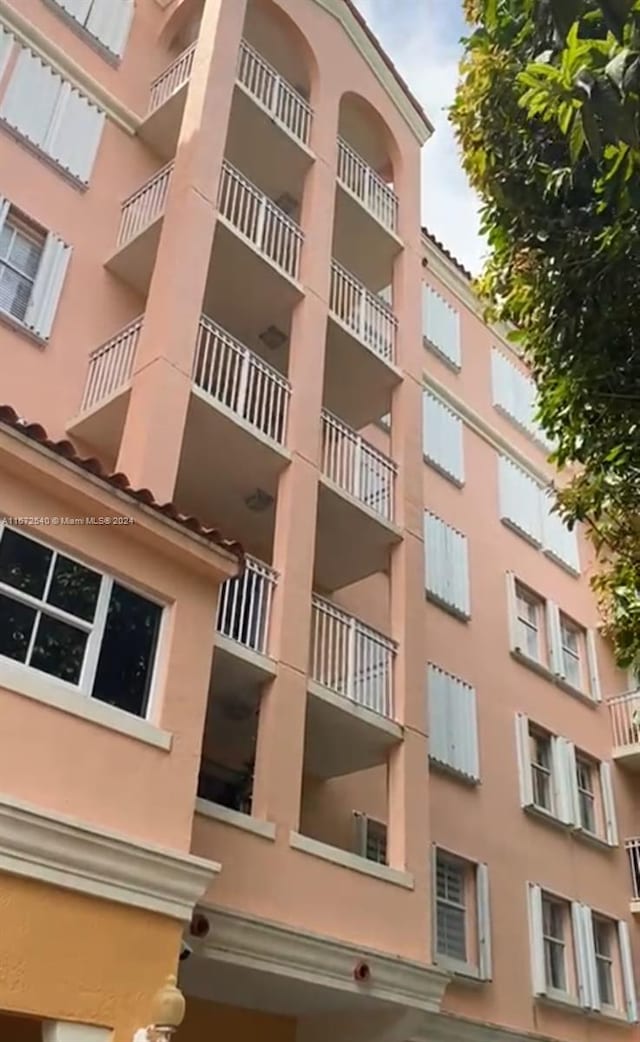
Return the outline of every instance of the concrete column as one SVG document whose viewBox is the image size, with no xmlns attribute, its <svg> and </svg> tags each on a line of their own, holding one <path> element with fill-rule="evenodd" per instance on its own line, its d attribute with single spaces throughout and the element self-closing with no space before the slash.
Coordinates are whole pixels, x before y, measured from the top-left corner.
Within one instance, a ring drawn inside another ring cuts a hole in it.
<svg viewBox="0 0 640 1042">
<path fill-rule="evenodd" d="M 173 499 L 190 391 L 192 362 L 216 223 L 218 189 L 247 0 L 206 0 L 156 259 L 137 350 L 131 393 L 117 466 L 127 474 L 134 486 L 148 487 L 161 502 Z"/>
<path fill-rule="evenodd" d="M 287 444 L 293 459 L 279 481 L 276 511 L 273 563 L 280 575 L 274 599 L 272 636 L 274 653 L 279 660 L 278 675 L 261 701 L 254 781 L 253 814 L 294 830 L 299 827 L 303 766 L 307 676 L 315 546 L 322 403 L 335 191 L 336 142 L 338 123 L 338 99 L 327 81 L 312 100 L 314 107 L 312 146 L 317 158 L 306 179 L 301 221 L 305 236 L 301 277 L 306 293 L 293 314 L 290 349 L 289 376 L 292 387 Z"/>
</svg>

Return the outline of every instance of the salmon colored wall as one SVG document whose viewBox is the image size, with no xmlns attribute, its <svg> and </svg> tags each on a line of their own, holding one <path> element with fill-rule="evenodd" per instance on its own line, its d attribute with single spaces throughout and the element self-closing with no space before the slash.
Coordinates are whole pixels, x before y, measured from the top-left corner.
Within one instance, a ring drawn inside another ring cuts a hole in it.
<svg viewBox="0 0 640 1042">
<path fill-rule="evenodd" d="M 154 722 L 174 735 L 170 753 L 9 691 L 0 689 L 0 792 L 88 822 L 174 848 L 188 849 L 213 648 L 216 586 L 146 547 L 133 527 L 75 526 L 39 528 L 28 533 L 103 569 L 167 603 L 169 616 L 159 652 Z M 26 482 L 23 469 L 19 477 L 3 471 L 1 509 L 10 516 L 77 516 L 77 504 L 57 498 Z"/>
<path fill-rule="evenodd" d="M 46 1019 L 68 1020 L 115 1029 L 113 1042 L 130 1042 L 135 1029 L 148 1023 L 151 1000 L 156 990 L 175 969 L 182 927 L 179 923 L 147 912 L 85 897 L 32 881 L 3 875 L 0 879 L 0 916 L 3 924 L 0 933 L 0 1011 Z M 25 1028 L 19 1036 L 20 1042 L 32 1042 Z M 0 1037 L 10 1042 L 11 1035 L 2 1033 Z M 0 1033 L 5 1026 L 0 1014 Z"/>
<path fill-rule="evenodd" d="M 188 997 L 185 1021 L 176 1036 L 176 1042 L 204 1042 L 210 1040 L 232 1040 L 240 1042 L 295 1042 L 296 1022 L 295 1018 L 262 1013 Z"/>
</svg>

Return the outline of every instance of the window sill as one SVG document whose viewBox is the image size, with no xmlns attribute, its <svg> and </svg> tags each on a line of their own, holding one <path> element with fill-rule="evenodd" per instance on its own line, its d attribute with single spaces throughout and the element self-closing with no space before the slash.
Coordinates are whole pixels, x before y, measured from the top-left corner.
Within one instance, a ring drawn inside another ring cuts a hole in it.
<svg viewBox="0 0 640 1042">
<path fill-rule="evenodd" d="M 457 768 L 455 768 L 445 762 L 439 760 L 430 754 L 429 761 L 432 768 L 438 772 L 443 774 L 473 789 L 480 785 L 480 778 L 468 774 Z"/>
<path fill-rule="evenodd" d="M 537 996 L 537 1000 L 545 1004 L 570 1010 L 574 1012 L 581 1013 L 587 1012 L 581 1005 L 577 997 L 567 992 L 548 987 L 546 994 Z"/>
<path fill-rule="evenodd" d="M 171 749 L 172 735 L 149 722 L 117 708 L 93 699 L 62 681 L 0 656 L 0 687 L 35 701 L 167 752 Z"/>
<path fill-rule="evenodd" d="M 524 808 L 527 814 L 561 831 L 569 833 L 575 828 L 571 823 L 564 822 L 551 811 L 536 804 L 532 804 Z"/>
<path fill-rule="evenodd" d="M 572 832 L 575 837 L 595 847 L 604 851 L 610 851 L 615 849 L 618 844 L 614 845 L 610 844 L 605 838 L 597 834 L 591 832 L 585 829 L 581 826 L 573 826 Z"/>
<path fill-rule="evenodd" d="M 434 961 L 437 966 L 455 975 L 455 977 L 473 983 L 488 983 L 485 979 L 480 976 L 479 968 L 474 964 L 448 956 L 441 956 L 436 954 Z"/>
<path fill-rule="evenodd" d="M 246 814 L 198 797 L 195 804 L 196 813 L 204 817 L 227 824 L 269 840 L 275 840 L 276 832 L 276 825 L 269 821 L 258 819 Z"/>
<path fill-rule="evenodd" d="M 410 890 L 414 890 L 414 879 L 411 874 L 370 860 L 350 852 L 313 839 L 296 832 L 290 832 L 290 846 L 294 849 L 325 860 L 360 873 L 372 876 L 381 880 Z"/>
<path fill-rule="evenodd" d="M 469 614 L 447 602 L 426 588 L 425 593 L 426 599 L 457 619 L 464 623 L 468 623 L 472 617 Z"/>
<path fill-rule="evenodd" d="M 517 648 L 511 648 L 511 656 L 517 661 L 572 696 L 578 699 L 590 707 L 595 709 L 599 703 L 588 693 L 576 688 L 565 680 L 552 672 L 546 665 L 531 657 L 524 652 Z"/>
<path fill-rule="evenodd" d="M 561 558 L 551 550 L 547 549 L 543 549 L 543 553 L 558 566 L 561 568 L 574 578 L 579 578 L 581 574 L 581 571 Z"/>
<path fill-rule="evenodd" d="M 81 192 L 87 191 L 89 184 L 84 182 L 50 156 L 36 144 L 23 135 L 18 128 L 12 126 L 4 119 L 0 117 L 0 125 L 14 140 L 37 158 L 53 169 L 57 173 L 72 187 Z"/>
<path fill-rule="evenodd" d="M 425 336 L 423 336 L 423 346 L 439 359 L 441 361 L 453 372 L 457 375 L 461 372 L 461 364 L 455 362 L 441 349 L 434 343 Z"/>
<path fill-rule="evenodd" d="M 452 473 L 448 471 L 436 461 L 427 454 L 423 452 L 423 462 L 442 477 L 459 489 L 463 489 L 465 484 L 464 479 L 461 479 Z"/>
<path fill-rule="evenodd" d="M 121 59 L 102 44 L 100 40 L 91 33 L 72 16 L 60 6 L 57 0 L 44 0 L 45 4 L 78 36 L 102 57 L 107 62 L 112 66 L 116 68 L 120 65 Z"/>
<path fill-rule="evenodd" d="M 0 310 L 0 323 L 4 324 L 17 333 L 32 341 L 38 347 L 42 349 L 47 346 L 47 342 L 29 329 L 23 322 L 1 309 Z"/>
</svg>

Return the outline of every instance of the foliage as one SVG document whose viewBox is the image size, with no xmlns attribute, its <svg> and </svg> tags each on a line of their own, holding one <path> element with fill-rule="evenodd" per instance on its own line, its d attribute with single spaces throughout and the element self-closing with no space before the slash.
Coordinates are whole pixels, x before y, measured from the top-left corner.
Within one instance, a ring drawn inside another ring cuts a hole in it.
<svg viewBox="0 0 640 1042">
<path fill-rule="evenodd" d="M 569 523 L 584 522 L 599 556 L 600 570 L 594 581 L 620 666 L 640 665 L 640 282 L 640 0 L 465 0 L 466 13 L 474 28 L 466 42 L 461 81 L 452 114 L 468 174 L 483 203 L 483 227 L 491 251 L 479 288 L 489 301 L 489 317 L 510 324 L 539 386 L 541 423 L 556 445 L 553 460 L 573 476 L 558 496 L 560 512 Z"/>
</svg>

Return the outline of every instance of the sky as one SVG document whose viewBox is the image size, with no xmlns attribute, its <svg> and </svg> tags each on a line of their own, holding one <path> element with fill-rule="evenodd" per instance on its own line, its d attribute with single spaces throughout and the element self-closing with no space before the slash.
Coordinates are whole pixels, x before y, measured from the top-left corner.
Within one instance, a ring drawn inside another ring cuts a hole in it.
<svg viewBox="0 0 640 1042">
<path fill-rule="evenodd" d="M 354 0 L 361 12 L 434 124 L 435 132 L 424 148 L 422 159 L 422 221 L 446 247 L 474 273 L 479 272 L 484 248 L 478 232 L 478 203 L 462 170 L 454 135 L 447 118 L 446 109 L 453 99 L 458 75 L 458 64 L 461 53 L 460 38 L 466 32 L 461 0 Z"/>
</svg>

